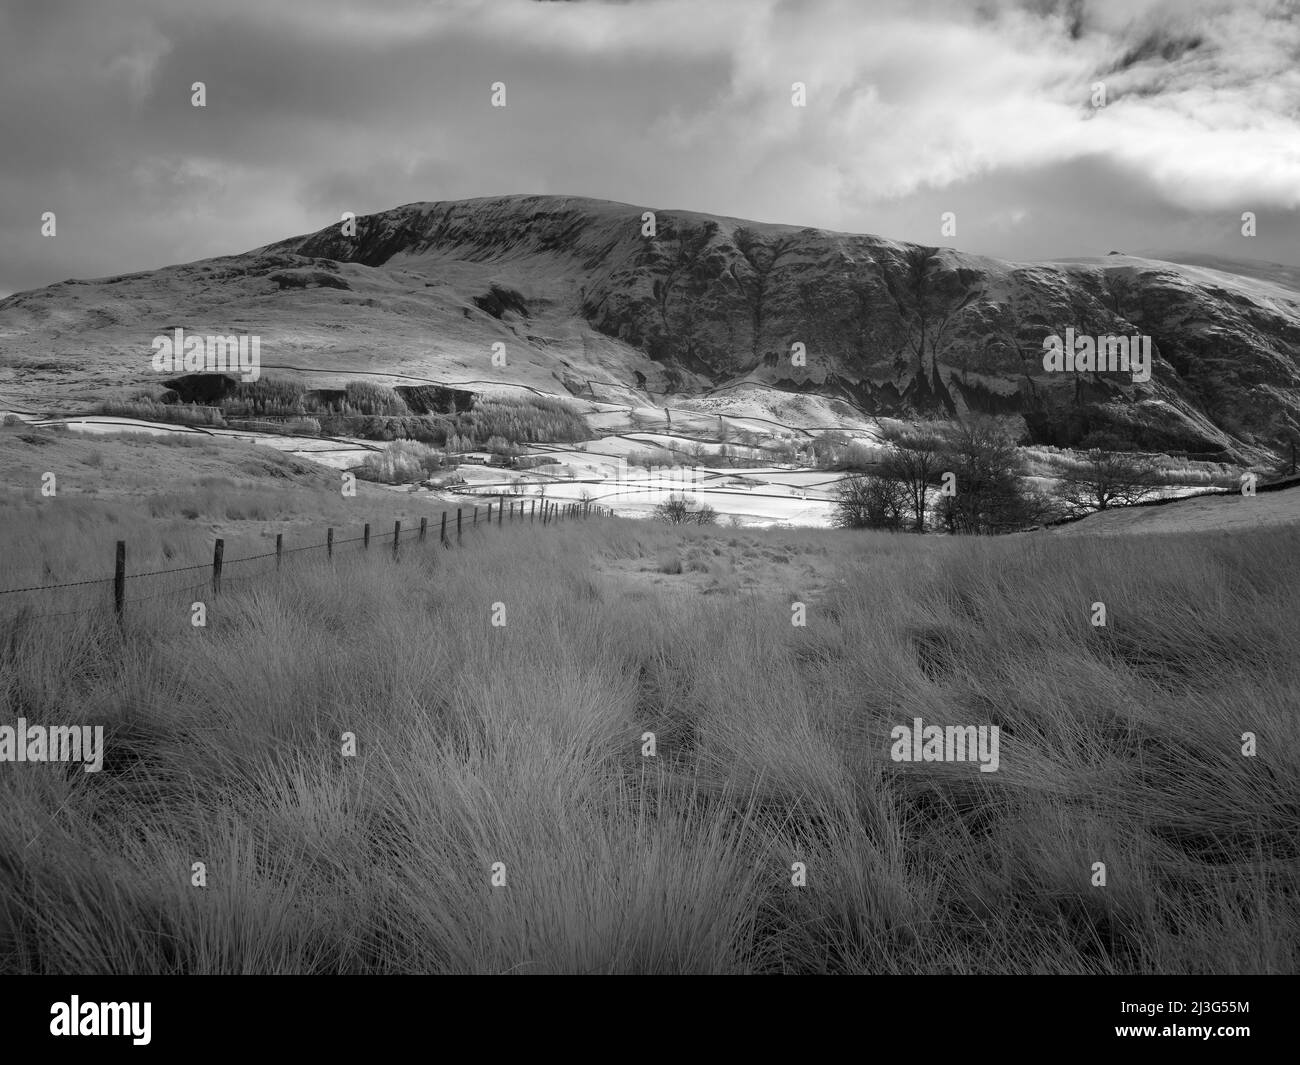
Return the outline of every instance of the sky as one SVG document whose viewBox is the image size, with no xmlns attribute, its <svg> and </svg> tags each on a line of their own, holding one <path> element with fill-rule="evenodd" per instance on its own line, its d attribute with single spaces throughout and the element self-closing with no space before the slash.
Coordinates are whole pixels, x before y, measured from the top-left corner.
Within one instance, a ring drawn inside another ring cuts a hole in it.
<svg viewBox="0 0 1300 1065">
<path fill-rule="evenodd" d="M 0 0 L 0 296 L 71 278 L 101 277 L 236 252 L 405 203 L 519 193 L 593 196 L 663 210 L 680 209 L 884 236 L 1020 261 L 1143 251 L 1192 252 L 1300 265 L 1300 0 L 577 0 Z M 505 84 L 505 107 L 492 107 L 493 84 Z M 193 107 L 192 85 L 205 85 L 206 107 Z M 55 236 L 42 235 L 44 213 L 55 214 Z M 1243 235 L 1243 212 L 1254 214 L 1255 236 Z"/>
</svg>

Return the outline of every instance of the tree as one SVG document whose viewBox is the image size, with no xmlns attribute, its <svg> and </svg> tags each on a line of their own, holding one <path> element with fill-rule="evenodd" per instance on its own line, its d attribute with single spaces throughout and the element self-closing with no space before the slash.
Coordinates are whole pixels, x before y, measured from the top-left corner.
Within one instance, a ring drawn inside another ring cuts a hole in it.
<svg viewBox="0 0 1300 1065">
<path fill-rule="evenodd" d="M 1024 478 L 1023 465 L 1010 430 L 998 420 L 987 416 L 976 416 L 960 424 L 952 431 L 939 458 L 939 473 L 953 473 L 955 495 L 941 495 L 935 511 L 949 532 L 989 534 L 1022 528 L 1041 519 L 1047 509 L 1047 501 L 1029 488 Z"/>
<path fill-rule="evenodd" d="M 654 514 L 657 519 L 671 525 L 687 524 L 704 525 L 715 525 L 717 521 L 717 512 L 709 505 L 697 505 L 691 496 L 673 494 L 664 502 L 655 506 Z"/>
<path fill-rule="evenodd" d="M 1134 455 L 1093 449 L 1086 453 L 1080 466 L 1069 470 L 1059 478 L 1057 493 L 1072 514 L 1084 514 L 1136 503 L 1150 495 L 1157 487 L 1155 467 L 1151 462 Z"/>
<path fill-rule="evenodd" d="M 940 432 L 906 431 L 890 437 L 895 449 L 882 460 L 878 474 L 881 478 L 898 483 L 905 493 L 907 509 L 911 516 L 913 529 L 917 532 L 925 532 L 929 488 L 938 480 L 945 443 L 944 436 Z"/>
<path fill-rule="evenodd" d="M 897 529 L 902 525 L 908 495 L 900 483 L 873 475 L 851 475 L 841 480 L 836 488 L 837 500 L 832 519 L 834 526 L 841 528 Z"/>
<path fill-rule="evenodd" d="M 822 433 L 813 439 L 812 444 L 815 464 L 820 468 L 826 469 L 834 466 L 841 462 L 850 441 L 845 433 L 836 431 Z"/>
</svg>

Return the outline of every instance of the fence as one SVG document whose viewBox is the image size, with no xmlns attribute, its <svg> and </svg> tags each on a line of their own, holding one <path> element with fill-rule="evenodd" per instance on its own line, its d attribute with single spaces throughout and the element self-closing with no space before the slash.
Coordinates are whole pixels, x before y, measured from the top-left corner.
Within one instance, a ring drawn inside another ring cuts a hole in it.
<svg viewBox="0 0 1300 1065">
<path fill-rule="evenodd" d="M 361 536 L 335 540 L 335 529 L 328 526 L 324 542 L 286 549 L 283 532 L 276 534 L 274 551 L 238 558 L 225 558 L 223 537 L 214 540 L 212 562 L 132 574 L 126 570 L 126 541 L 116 540 L 114 574 L 108 577 L 0 590 L 0 596 L 24 593 L 42 593 L 77 587 L 112 584 L 113 610 L 119 620 L 124 619 L 126 604 L 194 588 L 210 587 L 214 595 L 220 595 L 226 567 L 274 557 L 276 573 L 280 570 L 285 555 L 324 549 L 327 559 L 334 559 L 334 548 L 359 542 L 367 552 L 372 542 L 390 544 L 394 561 L 399 559 L 403 543 L 425 544 L 429 539 L 430 518 L 421 518 L 411 537 L 403 542 L 401 520 L 395 520 L 392 532 L 372 539 L 371 523 L 364 523 Z M 458 507 L 454 513 L 454 528 L 449 530 L 449 511 L 442 511 L 436 529 L 439 545 L 444 548 L 461 546 L 466 528 L 508 524 L 549 525 L 569 520 L 612 516 L 612 510 L 587 502 L 565 503 L 530 500 L 509 501 L 502 495 L 496 504 L 487 503 L 485 520 L 480 522 L 480 507 Z M 199 583 L 172 587 L 161 593 L 128 599 L 126 595 L 126 581 L 208 569 L 210 574 Z M 91 608 L 43 614 L 19 614 L 25 620 L 90 613 Z"/>
</svg>

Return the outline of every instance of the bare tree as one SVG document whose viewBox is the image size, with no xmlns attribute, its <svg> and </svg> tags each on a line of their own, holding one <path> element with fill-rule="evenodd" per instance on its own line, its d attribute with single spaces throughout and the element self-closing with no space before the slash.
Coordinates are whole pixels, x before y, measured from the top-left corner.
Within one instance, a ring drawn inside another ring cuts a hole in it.
<svg viewBox="0 0 1300 1065">
<path fill-rule="evenodd" d="M 838 528 L 898 529 L 903 521 L 907 499 L 903 486 L 897 482 L 873 475 L 852 475 L 841 480 L 836 489 L 837 499 L 832 520 Z"/>
<path fill-rule="evenodd" d="M 697 505 L 691 496 L 673 494 L 664 502 L 657 505 L 654 509 L 654 517 L 667 524 L 676 525 L 682 524 L 711 525 L 717 524 L 717 513 L 709 504 Z"/>
<path fill-rule="evenodd" d="M 941 460 L 945 447 L 944 436 L 938 431 L 911 430 L 891 435 L 890 441 L 895 449 L 884 458 L 877 476 L 898 483 L 905 493 L 907 506 L 911 516 L 913 529 L 917 532 L 925 532 L 929 488 L 937 482 L 942 471 Z"/>
<path fill-rule="evenodd" d="M 1152 494 L 1157 487 L 1156 468 L 1150 461 L 1131 454 L 1094 449 L 1087 452 L 1080 466 L 1069 470 L 1060 478 L 1057 493 L 1072 513 L 1082 514 L 1135 504 Z"/>
<path fill-rule="evenodd" d="M 995 418 L 977 416 L 962 423 L 952 432 L 940 460 L 940 474 L 953 473 L 955 494 L 941 495 L 935 512 L 949 532 L 984 534 L 1002 532 L 1025 527 L 1043 518 L 1049 501 L 1029 488 L 1024 478 L 1023 464 L 1010 430 Z"/>
</svg>

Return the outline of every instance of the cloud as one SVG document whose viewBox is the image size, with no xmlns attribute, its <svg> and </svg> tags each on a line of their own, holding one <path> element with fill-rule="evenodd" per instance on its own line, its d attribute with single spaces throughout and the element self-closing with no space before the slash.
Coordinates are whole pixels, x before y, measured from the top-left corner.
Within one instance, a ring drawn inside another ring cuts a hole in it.
<svg viewBox="0 0 1300 1065">
<path fill-rule="evenodd" d="M 344 209 L 365 213 L 406 202 L 519 192 L 566 193 L 937 242 L 937 209 L 962 205 L 959 246 L 1008 257 L 1087 254 L 1093 240 L 1157 218 L 1217 254 L 1243 254 L 1233 221 L 1247 208 L 1262 218 L 1253 258 L 1293 256 L 1300 229 L 1300 20 L 1296 3 L 1271 0 L 880 0 L 745 0 L 539 3 L 522 0 L 222 0 L 140 0 L 124 5 L 48 0 L 0 11 L 0 238 L 0 288 L 13 289 L 246 249 L 335 222 Z M 59 211 L 59 237 L 40 238 L 39 215 Z M 490 85 L 507 83 L 509 107 L 490 107 Z M 190 107 L 190 85 L 207 84 L 208 108 Z M 791 84 L 807 85 L 807 107 L 791 106 Z M 1105 83 L 1107 106 L 1091 106 L 1097 82 Z"/>
</svg>

